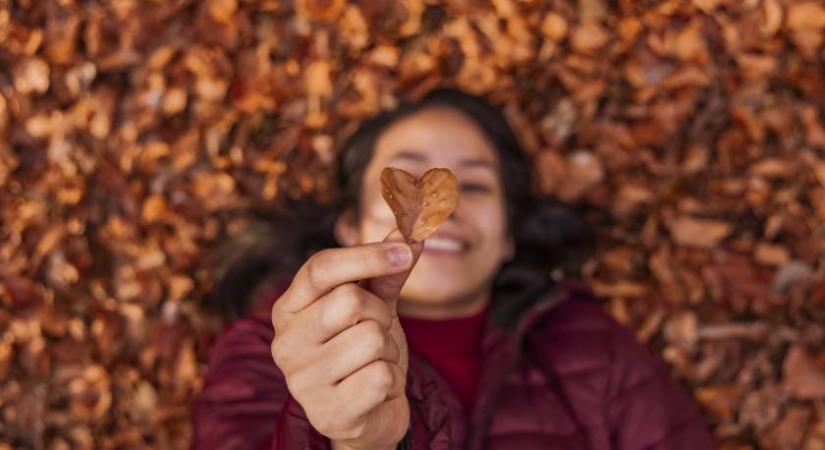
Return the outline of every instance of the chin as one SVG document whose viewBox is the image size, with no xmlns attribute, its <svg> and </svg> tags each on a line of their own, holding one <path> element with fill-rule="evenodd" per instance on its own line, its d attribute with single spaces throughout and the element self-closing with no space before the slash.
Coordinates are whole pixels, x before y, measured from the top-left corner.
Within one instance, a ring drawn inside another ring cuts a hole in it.
<svg viewBox="0 0 825 450">
<path fill-rule="evenodd" d="M 413 303 L 434 305 L 439 304 L 445 305 L 466 297 L 476 290 L 474 284 L 464 278 L 465 274 L 455 271 L 440 267 L 431 267 L 418 265 L 411 274 L 401 291 L 401 297 L 407 301 Z"/>
<path fill-rule="evenodd" d="M 439 282 L 431 284 L 427 283 L 411 283 L 412 280 L 408 280 L 400 294 L 403 299 L 411 303 L 424 304 L 448 304 L 453 300 L 461 297 L 461 290 L 456 290 L 456 286 L 438 286 Z"/>
</svg>

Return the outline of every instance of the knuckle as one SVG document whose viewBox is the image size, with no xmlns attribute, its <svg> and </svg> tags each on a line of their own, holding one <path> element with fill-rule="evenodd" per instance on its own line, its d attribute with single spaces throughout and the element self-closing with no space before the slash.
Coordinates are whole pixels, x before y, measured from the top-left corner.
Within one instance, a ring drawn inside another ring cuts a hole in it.
<svg viewBox="0 0 825 450">
<path fill-rule="evenodd" d="M 276 336 L 271 343 L 271 351 L 273 359 L 278 366 L 283 370 L 289 366 L 289 360 L 288 355 L 289 353 L 286 348 L 283 338 Z"/>
<path fill-rule="evenodd" d="M 343 315 L 348 324 L 352 325 L 358 322 L 362 317 L 366 304 L 366 300 L 364 294 L 360 288 L 352 284 L 347 284 L 342 286 L 341 294 L 342 300 L 339 302 L 343 311 Z"/>
<path fill-rule="evenodd" d="M 365 435 L 366 429 L 366 424 L 361 421 L 355 421 L 348 419 L 337 419 L 333 421 L 335 429 L 335 433 L 336 439 L 349 441 L 361 439 Z"/>
<path fill-rule="evenodd" d="M 309 383 L 310 378 L 305 375 L 302 371 L 297 371 L 285 376 L 287 387 L 291 394 L 297 399 L 301 399 L 305 398 L 305 393 L 309 393 L 313 390 Z"/>
<path fill-rule="evenodd" d="M 389 362 L 396 363 L 400 362 L 400 351 L 395 341 L 391 339 L 389 339 L 387 344 L 391 349 Z"/>
<path fill-rule="evenodd" d="M 311 408 L 304 407 L 307 411 L 308 418 L 313 427 L 324 435 L 331 436 L 337 434 L 336 431 L 335 419 L 329 414 L 322 414 L 318 415 L 312 414 Z"/>
<path fill-rule="evenodd" d="M 316 288 L 320 287 L 322 284 L 322 280 L 323 270 L 319 261 L 319 257 L 317 253 L 310 258 L 305 268 L 306 281 L 311 287 Z"/>
<path fill-rule="evenodd" d="M 363 343 L 370 359 L 379 359 L 383 354 L 384 347 L 387 343 L 387 338 L 383 329 L 377 322 L 371 320 L 364 322 Z"/>
<path fill-rule="evenodd" d="M 389 363 L 383 361 L 374 362 L 370 376 L 372 385 L 380 392 L 385 393 L 389 391 L 393 385 L 395 376 L 393 369 Z"/>
<path fill-rule="evenodd" d="M 382 327 L 380 323 L 374 320 L 368 320 L 364 322 L 365 332 L 371 335 L 377 335 L 382 341 L 387 338 L 386 330 Z"/>
<path fill-rule="evenodd" d="M 342 427 L 346 431 L 342 431 L 341 437 L 346 440 L 355 440 L 360 438 L 364 436 L 366 429 L 366 422 L 362 420 L 354 424 L 347 424 Z"/>
<path fill-rule="evenodd" d="M 276 362 L 277 363 L 281 358 L 282 353 L 281 340 L 277 336 L 271 340 L 271 353 Z"/>
<path fill-rule="evenodd" d="M 283 308 L 279 301 L 276 300 L 272 307 L 271 316 L 273 327 L 276 332 L 284 329 L 286 325 L 286 313 Z"/>
</svg>

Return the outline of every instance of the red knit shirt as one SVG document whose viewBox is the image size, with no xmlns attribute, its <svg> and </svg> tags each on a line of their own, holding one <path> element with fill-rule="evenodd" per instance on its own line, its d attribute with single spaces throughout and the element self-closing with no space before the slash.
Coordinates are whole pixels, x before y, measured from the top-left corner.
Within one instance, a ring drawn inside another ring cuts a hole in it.
<svg viewBox="0 0 825 450">
<path fill-rule="evenodd" d="M 481 367 L 481 341 L 489 306 L 470 316 L 435 320 L 398 316 L 405 333 L 410 351 L 419 355 L 429 362 L 446 381 L 459 398 L 464 408 L 465 413 L 469 413 L 472 409 L 476 395 Z"/>
</svg>

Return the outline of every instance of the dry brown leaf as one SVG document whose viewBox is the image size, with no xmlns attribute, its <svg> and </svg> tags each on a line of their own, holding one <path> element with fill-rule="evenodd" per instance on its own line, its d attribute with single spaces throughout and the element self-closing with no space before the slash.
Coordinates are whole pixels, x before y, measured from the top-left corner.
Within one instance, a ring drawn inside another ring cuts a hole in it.
<svg viewBox="0 0 825 450">
<path fill-rule="evenodd" d="M 237 0 L 208 0 L 208 10 L 211 18 L 215 21 L 222 24 L 229 24 L 232 20 L 238 8 Z"/>
<path fill-rule="evenodd" d="M 704 61 L 707 57 L 703 34 L 697 24 L 691 24 L 676 35 L 674 46 L 674 51 L 677 57 L 682 60 L 693 60 L 699 62 Z"/>
<path fill-rule="evenodd" d="M 329 95 L 332 91 L 332 87 L 330 75 L 331 67 L 329 62 L 325 60 L 319 60 L 311 63 L 305 70 L 306 88 L 308 93 L 313 96 L 323 97 Z"/>
<path fill-rule="evenodd" d="M 811 411 L 809 407 L 803 406 L 792 406 L 786 413 L 776 426 L 767 431 L 763 436 L 766 447 L 781 450 L 796 450 L 801 448 L 811 416 Z"/>
<path fill-rule="evenodd" d="M 616 194 L 615 203 L 611 206 L 616 215 L 621 217 L 630 215 L 634 213 L 643 206 L 649 204 L 655 200 L 655 195 L 651 190 L 644 186 L 628 183 L 623 185 Z"/>
<path fill-rule="evenodd" d="M 602 20 L 607 16 L 608 10 L 605 0 L 578 0 L 577 2 L 578 18 L 583 21 L 598 21 Z"/>
<path fill-rule="evenodd" d="M 602 26 L 594 22 L 587 22 L 574 28 L 570 38 L 570 42 L 574 50 L 584 53 L 589 53 L 598 50 L 608 42 L 610 35 Z"/>
<path fill-rule="evenodd" d="M 675 242 L 682 245 L 709 248 L 717 245 L 732 232 L 732 227 L 729 223 L 716 220 L 704 219 L 682 216 L 671 221 L 668 225 L 672 236 Z"/>
<path fill-rule="evenodd" d="M 544 36 L 554 41 L 559 42 L 567 35 L 568 29 L 567 21 L 559 14 L 551 12 L 546 15 L 542 23 L 541 30 Z"/>
<path fill-rule="evenodd" d="M 760 30 L 767 35 L 774 35 L 781 27 L 783 16 L 783 11 L 781 5 L 775 0 L 763 0 L 760 7 Z"/>
<path fill-rule="evenodd" d="M 764 388 L 752 391 L 747 393 L 741 407 L 741 416 L 738 422 L 745 426 L 751 426 L 758 432 L 765 429 L 774 423 L 780 416 L 787 398 L 776 385 L 770 385 Z"/>
<path fill-rule="evenodd" d="M 709 14 L 713 13 L 718 6 L 724 2 L 724 0 L 692 0 L 692 3 L 698 8 L 704 12 L 704 13 Z"/>
<path fill-rule="evenodd" d="M 450 216 L 457 206 L 458 202 L 458 181 L 449 169 L 436 168 L 428 169 L 419 180 L 407 172 L 400 169 L 387 167 L 381 173 L 382 195 L 395 216 L 398 227 L 406 240 L 414 242 L 424 240 L 436 230 L 440 224 Z"/>
<path fill-rule="evenodd" d="M 825 5 L 818 1 L 808 1 L 790 5 L 787 12 L 786 25 L 790 30 L 795 32 L 806 31 L 815 31 L 825 29 Z"/>
<path fill-rule="evenodd" d="M 566 171 L 565 176 L 558 189 L 558 196 L 566 201 L 573 201 L 580 198 L 604 179 L 605 173 L 601 160 L 595 155 L 588 151 L 581 150 L 573 153 L 568 156 L 566 163 Z"/>
<path fill-rule="evenodd" d="M 295 3 L 297 16 L 299 17 L 325 21 L 333 21 L 342 13 L 347 4 L 345 0 L 297 0 Z"/>
<path fill-rule="evenodd" d="M 754 257 L 757 262 L 768 265 L 777 266 L 781 266 L 787 264 L 791 258 L 787 248 L 783 246 L 765 243 L 761 243 L 756 246 L 754 253 Z"/>
<path fill-rule="evenodd" d="M 695 313 L 688 311 L 675 314 L 667 321 L 664 327 L 664 334 L 667 340 L 673 344 L 681 347 L 686 350 L 692 351 L 698 340 L 698 319 Z"/>
<path fill-rule="evenodd" d="M 41 59 L 36 57 L 25 59 L 16 64 L 13 69 L 13 77 L 15 89 L 22 94 L 42 94 L 49 90 L 50 82 L 50 69 L 47 63 Z"/>
<path fill-rule="evenodd" d="M 734 419 L 745 392 L 743 387 L 739 385 L 717 385 L 698 389 L 696 393 L 697 400 L 715 416 L 728 420 Z"/>
<path fill-rule="evenodd" d="M 236 182 L 229 174 L 218 172 L 213 173 L 208 173 L 197 176 L 194 181 L 194 193 L 208 210 L 213 210 L 231 206 L 235 197 Z"/>
<path fill-rule="evenodd" d="M 825 398 L 825 364 L 812 358 L 803 347 L 793 346 L 789 350 L 783 364 L 783 380 L 782 385 L 783 389 L 791 395 L 800 399 L 820 399 Z"/>
</svg>

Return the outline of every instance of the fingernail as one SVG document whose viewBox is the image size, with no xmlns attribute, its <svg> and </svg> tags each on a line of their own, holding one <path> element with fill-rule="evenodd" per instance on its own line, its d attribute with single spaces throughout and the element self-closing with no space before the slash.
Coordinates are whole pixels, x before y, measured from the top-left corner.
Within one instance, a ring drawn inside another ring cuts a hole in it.
<svg viewBox="0 0 825 450">
<path fill-rule="evenodd" d="M 412 257 L 410 250 L 408 246 L 396 246 L 391 248 L 387 252 L 387 256 L 389 261 L 391 265 L 396 266 L 406 266 L 410 261 Z"/>
</svg>

